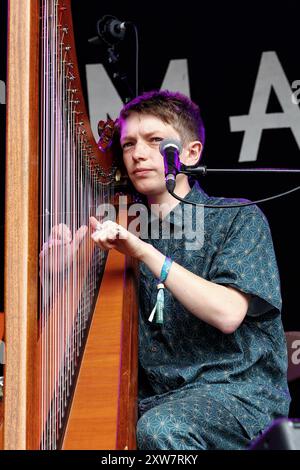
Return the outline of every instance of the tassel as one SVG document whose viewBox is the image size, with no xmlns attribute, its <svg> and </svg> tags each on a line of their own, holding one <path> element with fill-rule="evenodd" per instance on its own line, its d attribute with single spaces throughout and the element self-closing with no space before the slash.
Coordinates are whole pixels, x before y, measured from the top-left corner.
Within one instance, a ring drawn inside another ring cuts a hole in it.
<svg viewBox="0 0 300 470">
<path fill-rule="evenodd" d="M 163 323 L 164 309 L 164 291 L 165 287 L 164 283 L 167 278 L 173 261 L 168 257 L 166 256 L 163 264 L 157 286 L 158 291 L 155 305 L 148 319 L 148 321 L 152 322 L 155 315 L 156 321 L 155 319 L 156 323 L 161 324 Z"/>
<path fill-rule="evenodd" d="M 163 322 L 164 302 L 164 289 L 165 287 L 163 283 L 159 283 L 157 286 L 158 291 L 156 303 L 148 319 L 152 323 L 155 313 L 156 315 L 155 319 L 156 318 L 155 322 L 158 324 L 162 324 Z"/>
</svg>

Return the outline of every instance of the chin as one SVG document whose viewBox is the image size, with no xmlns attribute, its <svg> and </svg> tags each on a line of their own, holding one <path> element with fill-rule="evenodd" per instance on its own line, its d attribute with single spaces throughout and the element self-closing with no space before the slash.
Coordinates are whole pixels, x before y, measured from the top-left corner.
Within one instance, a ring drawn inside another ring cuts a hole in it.
<svg viewBox="0 0 300 470">
<path fill-rule="evenodd" d="M 166 189 L 165 184 L 161 185 L 157 185 L 157 183 L 149 181 L 148 182 L 144 181 L 136 181 L 134 182 L 133 182 L 135 189 L 140 193 L 146 196 L 154 196 L 162 194 Z"/>
</svg>

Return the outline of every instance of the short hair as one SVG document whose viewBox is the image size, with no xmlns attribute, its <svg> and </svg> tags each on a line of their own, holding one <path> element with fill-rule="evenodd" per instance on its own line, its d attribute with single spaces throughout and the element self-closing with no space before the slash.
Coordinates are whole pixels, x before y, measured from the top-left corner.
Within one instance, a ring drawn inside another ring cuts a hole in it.
<svg viewBox="0 0 300 470">
<path fill-rule="evenodd" d="M 173 92 L 166 90 L 154 91 L 146 92 L 125 104 L 120 113 L 119 120 L 119 126 L 123 125 L 121 120 L 125 120 L 131 113 L 135 112 L 139 114 L 150 114 L 160 119 L 167 124 L 170 124 L 177 131 L 183 142 L 185 144 L 191 141 L 198 140 L 204 145 L 205 137 L 205 131 L 203 121 L 200 112 L 199 106 L 192 101 L 186 96 L 178 92 Z"/>
</svg>

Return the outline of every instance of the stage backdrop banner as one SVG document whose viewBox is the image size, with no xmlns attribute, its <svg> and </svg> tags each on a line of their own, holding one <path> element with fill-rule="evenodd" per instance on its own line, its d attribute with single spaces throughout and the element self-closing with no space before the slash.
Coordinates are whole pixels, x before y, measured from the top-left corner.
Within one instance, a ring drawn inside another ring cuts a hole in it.
<svg viewBox="0 0 300 470">
<path fill-rule="evenodd" d="M 137 26 L 139 33 L 139 92 L 164 88 L 180 91 L 188 95 L 200 106 L 206 128 L 206 142 L 202 161 L 210 168 L 243 168 L 252 167 L 300 168 L 300 91 L 299 26 L 300 4 L 292 0 L 277 5 L 272 2 L 230 2 L 214 4 L 202 1 L 195 12 L 194 2 L 185 2 L 184 6 L 169 1 L 161 2 L 154 0 L 149 3 L 146 15 L 143 5 L 137 2 L 114 2 L 108 6 L 99 2 L 87 1 L 73 3 L 78 55 L 92 123 L 95 135 L 97 120 L 105 118 L 107 113 L 116 118 L 125 92 L 112 76 L 114 72 L 108 64 L 108 47 L 103 43 L 95 47 L 89 40 L 97 34 L 96 22 L 108 13 L 121 21 L 132 21 Z M 286 330 L 300 330 L 298 299 L 298 267 L 300 263 L 299 233 L 296 225 L 300 195 L 299 191 L 289 196 L 260 205 L 270 223 L 281 276 L 283 303 L 282 319 Z M 210 194 L 217 196 L 238 197 L 256 200 L 287 190 L 300 184 L 300 175 L 210 175 L 201 178 L 202 187 Z M 135 91 L 135 43 L 133 29 L 128 25 L 124 40 L 115 47 L 120 52 L 119 69 L 127 75 L 131 88 Z"/>
</svg>

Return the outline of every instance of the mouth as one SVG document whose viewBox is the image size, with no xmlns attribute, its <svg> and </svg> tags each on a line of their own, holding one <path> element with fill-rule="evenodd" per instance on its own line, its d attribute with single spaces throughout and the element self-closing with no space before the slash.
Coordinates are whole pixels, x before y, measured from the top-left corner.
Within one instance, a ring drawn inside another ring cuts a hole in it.
<svg viewBox="0 0 300 470">
<path fill-rule="evenodd" d="M 141 176 L 146 175 L 152 171 L 154 170 L 151 169 L 144 168 L 140 169 L 137 169 L 132 173 L 137 176 Z"/>
</svg>

